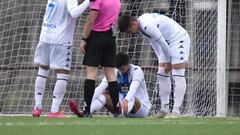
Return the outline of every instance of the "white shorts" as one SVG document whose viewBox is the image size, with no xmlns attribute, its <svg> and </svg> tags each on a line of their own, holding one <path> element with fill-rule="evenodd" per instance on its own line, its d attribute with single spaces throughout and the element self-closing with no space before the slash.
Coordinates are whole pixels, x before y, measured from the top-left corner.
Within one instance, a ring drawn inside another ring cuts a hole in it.
<svg viewBox="0 0 240 135">
<path fill-rule="evenodd" d="M 169 44 L 170 50 L 171 60 L 171 64 L 175 64 L 188 63 L 189 59 L 190 47 L 190 39 L 188 34 L 186 33 L 187 34 L 178 40 Z M 161 52 L 158 58 L 159 59 L 159 63 L 168 63 L 168 61 L 165 57 L 163 53 L 164 52 Z"/>
<path fill-rule="evenodd" d="M 69 46 L 57 44 L 51 44 L 42 42 L 38 42 L 40 43 L 38 44 L 35 52 L 34 61 L 35 64 L 46 66 L 50 66 L 50 68 L 55 69 L 61 69 L 70 70 L 71 66 L 72 58 L 72 46 Z"/>
<path fill-rule="evenodd" d="M 135 114 L 129 113 L 124 116 L 131 118 L 143 118 L 149 116 L 150 108 L 148 108 L 145 104 L 140 101 L 141 102 L 141 106 L 139 110 L 135 113 L 133 113 Z M 133 100 L 128 101 L 128 109 L 130 112 L 133 108 L 135 102 L 135 98 L 131 99 Z M 123 98 L 122 94 L 119 94 L 119 101 L 122 102 L 124 98 Z"/>
</svg>

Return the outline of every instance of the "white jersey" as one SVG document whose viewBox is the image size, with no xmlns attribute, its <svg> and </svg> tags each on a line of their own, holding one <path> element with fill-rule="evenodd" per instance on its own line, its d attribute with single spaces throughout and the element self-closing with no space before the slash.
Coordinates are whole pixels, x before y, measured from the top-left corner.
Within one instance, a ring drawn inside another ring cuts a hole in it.
<svg viewBox="0 0 240 135">
<path fill-rule="evenodd" d="M 48 0 L 48 1 L 45 14 L 43 20 L 41 33 L 40 37 L 40 41 L 43 42 L 54 44 L 71 45 L 73 44 L 74 33 L 75 29 L 76 19 L 72 17 L 69 13 L 69 11 L 70 9 L 78 6 L 78 4 L 77 0 Z"/>
<path fill-rule="evenodd" d="M 156 13 L 145 13 L 138 18 L 138 20 L 140 24 L 140 33 L 148 38 L 155 40 L 159 39 L 160 36 L 164 36 L 163 37 L 166 41 L 169 44 L 177 40 L 183 36 L 186 36 L 186 30 L 175 21 L 172 19 L 164 15 Z M 155 32 L 158 31 L 160 31 L 159 32 Z M 158 33 L 160 32 L 160 34 Z"/>
<path fill-rule="evenodd" d="M 129 93 L 129 89 L 132 82 L 133 81 L 139 81 L 140 83 L 140 85 L 136 91 L 133 97 L 135 97 L 139 99 L 141 103 L 145 105 L 146 107 L 150 109 L 151 107 L 151 102 L 150 104 L 147 88 L 146 83 L 144 78 L 144 74 L 141 68 L 141 67 L 131 64 L 130 63 L 130 68 L 127 74 L 123 74 L 118 70 L 116 69 L 115 71 L 117 75 L 117 79 L 118 83 L 119 84 L 121 88 L 120 90 L 120 94 L 125 98 L 126 98 L 128 93 Z M 104 77 L 102 81 L 103 82 L 107 83 L 106 77 Z"/>
</svg>

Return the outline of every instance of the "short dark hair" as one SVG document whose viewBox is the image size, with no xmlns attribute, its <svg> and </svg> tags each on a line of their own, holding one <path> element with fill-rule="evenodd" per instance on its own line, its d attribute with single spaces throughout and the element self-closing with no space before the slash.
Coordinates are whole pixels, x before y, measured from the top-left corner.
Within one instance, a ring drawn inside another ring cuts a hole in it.
<svg viewBox="0 0 240 135">
<path fill-rule="evenodd" d="M 116 59 L 116 67 L 118 68 L 122 66 L 127 65 L 131 62 L 129 62 L 129 57 L 126 53 L 122 52 L 121 52 L 117 54 Z"/>
<path fill-rule="evenodd" d="M 136 19 L 136 18 L 133 17 L 128 15 L 123 15 L 119 17 L 118 23 L 118 27 L 121 33 L 122 32 L 126 32 L 127 30 L 127 29 L 131 27 L 131 23 L 137 20 Z"/>
</svg>

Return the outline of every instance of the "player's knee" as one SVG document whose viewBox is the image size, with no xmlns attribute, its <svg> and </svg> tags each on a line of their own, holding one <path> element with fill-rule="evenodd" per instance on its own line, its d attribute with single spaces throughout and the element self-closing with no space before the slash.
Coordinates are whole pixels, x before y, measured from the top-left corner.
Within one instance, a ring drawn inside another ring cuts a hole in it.
<svg viewBox="0 0 240 135">
<path fill-rule="evenodd" d="M 57 74 L 69 74 L 70 71 L 63 69 L 59 69 L 55 70 Z"/>
<path fill-rule="evenodd" d="M 38 67 L 45 70 L 49 70 L 49 66 L 47 65 L 37 65 Z"/>
<path fill-rule="evenodd" d="M 170 75 L 170 72 L 166 73 L 165 70 L 165 68 L 163 67 L 159 67 L 158 69 L 157 76 L 158 74 L 158 79 L 162 80 L 167 79 L 169 79 Z"/>
<path fill-rule="evenodd" d="M 39 67 L 38 74 L 38 76 L 40 76 L 44 78 L 47 78 L 49 74 L 49 69 L 45 69 L 41 67 Z"/>
<path fill-rule="evenodd" d="M 176 81 L 174 82 L 179 81 L 184 81 L 185 79 L 185 69 L 172 69 L 172 73 L 173 79 Z"/>
</svg>

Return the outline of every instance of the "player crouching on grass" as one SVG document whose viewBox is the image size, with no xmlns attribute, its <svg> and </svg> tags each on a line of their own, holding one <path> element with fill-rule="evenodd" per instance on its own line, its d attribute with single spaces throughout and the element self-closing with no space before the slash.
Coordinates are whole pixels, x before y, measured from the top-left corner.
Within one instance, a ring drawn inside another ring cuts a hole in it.
<svg viewBox="0 0 240 135">
<path fill-rule="evenodd" d="M 39 67 L 38 73 L 35 84 L 35 106 L 32 112 L 33 117 L 40 117 L 42 110 L 42 103 L 43 95 L 45 90 L 46 82 L 49 72 L 49 67 L 55 70 L 57 74 L 57 80 L 54 88 L 53 95 L 53 100 L 52 104 L 51 111 L 48 115 L 49 118 L 59 118 L 66 117 L 63 112 L 59 111 L 60 106 L 66 90 L 67 82 L 69 78 L 69 71 L 71 67 L 72 47 L 75 28 L 76 18 L 80 16 L 86 9 L 90 5 L 90 1 L 94 0 L 85 0 L 82 4 L 78 6 L 78 0 L 48 0 L 45 14 L 43 19 L 43 23 L 40 37 L 40 41 L 36 49 L 35 54 L 34 61 Z"/>
<path fill-rule="evenodd" d="M 151 107 L 151 103 L 150 103 L 143 71 L 140 67 L 129 63 L 129 57 L 127 54 L 123 53 L 118 53 L 117 57 L 116 58 L 116 68 L 117 80 L 120 87 L 119 98 L 121 112 L 126 116 L 124 117 L 132 117 L 141 118 L 146 117 L 150 114 L 149 113 Z M 111 112 L 113 112 L 112 102 L 108 91 L 106 91 L 108 86 L 108 84 L 106 79 L 105 76 L 99 86 L 95 89 L 95 92 L 92 101 L 91 108 L 91 112 L 97 111 L 99 110 L 104 106 Z"/>
<path fill-rule="evenodd" d="M 151 103 L 150 103 L 143 71 L 140 67 L 129 63 L 129 58 L 127 54 L 123 53 L 119 53 L 116 57 L 116 70 L 117 80 L 120 87 L 119 98 L 120 106 L 119 108 L 126 118 L 127 117 L 132 117 L 141 118 L 146 117 L 150 114 L 149 113 L 151 107 Z M 107 89 L 108 89 L 108 82 L 106 78 L 105 76 L 99 86 L 95 89 L 94 95 L 92 99 L 90 110 L 91 114 L 92 113 L 99 110 L 105 106 L 110 112 L 114 113 L 114 110 L 111 98 L 109 93 Z"/>
<path fill-rule="evenodd" d="M 185 70 L 186 66 L 187 66 L 190 48 L 190 39 L 188 33 L 185 29 L 172 19 L 164 15 L 155 13 L 146 13 L 137 18 L 133 17 L 124 15 L 119 18 L 118 26 L 121 32 L 125 32 L 130 34 L 134 34 L 139 33 L 151 41 L 151 45 L 157 56 L 159 61 L 159 69 L 157 73 L 159 86 L 160 90 L 159 92 L 161 101 L 161 109 L 158 115 L 160 117 L 175 118 L 180 116 L 180 108 L 182 104 L 184 97 L 186 89 Z M 174 100 L 174 106 L 172 111 L 170 114 L 169 107 L 169 99 L 171 90 L 170 71 L 175 83 Z"/>
</svg>

